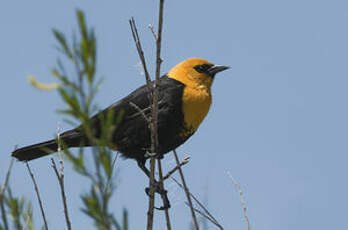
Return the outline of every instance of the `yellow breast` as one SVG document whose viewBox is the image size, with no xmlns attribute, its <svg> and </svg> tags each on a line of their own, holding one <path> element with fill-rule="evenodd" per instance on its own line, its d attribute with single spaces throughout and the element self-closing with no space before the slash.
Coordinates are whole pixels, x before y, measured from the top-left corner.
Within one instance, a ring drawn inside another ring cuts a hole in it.
<svg viewBox="0 0 348 230">
<path fill-rule="evenodd" d="M 210 89 L 207 89 L 204 87 L 199 88 L 185 87 L 183 92 L 183 96 L 182 101 L 183 102 L 182 107 L 184 116 L 184 120 L 187 127 L 188 128 L 193 131 L 196 131 L 208 112 L 211 104 L 212 99 L 211 96 Z"/>
</svg>

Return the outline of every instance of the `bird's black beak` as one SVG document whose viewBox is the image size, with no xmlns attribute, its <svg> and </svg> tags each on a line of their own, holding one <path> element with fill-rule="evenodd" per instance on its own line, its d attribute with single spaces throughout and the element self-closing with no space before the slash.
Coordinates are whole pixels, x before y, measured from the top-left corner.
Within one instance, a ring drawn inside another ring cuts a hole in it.
<svg viewBox="0 0 348 230">
<path fill-rule="evenodd" d="M 214 76 L 215 76 L 216 73 L 221 72 L 230 68 L 229 66 L 216 65 L 212 65 L 214 66 L 211 66 L 208 70 L 209 75 Z"/>
</svg>

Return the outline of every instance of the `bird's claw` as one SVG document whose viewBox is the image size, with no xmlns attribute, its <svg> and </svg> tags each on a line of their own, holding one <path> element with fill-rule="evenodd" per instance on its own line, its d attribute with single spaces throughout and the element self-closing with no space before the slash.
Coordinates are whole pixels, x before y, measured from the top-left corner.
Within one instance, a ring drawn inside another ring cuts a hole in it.
<svg viewBox="0 0 348 230">
<path fill-rule="evenodd" d="M 156 207 L 154 207 L 158 210 L 166 210 L 170 208 L 171 206 L 169 200 L 167 196 L 167 190 L 161 188 L 160 183 L 156 181 L 154 183 L 155 193 L 157 193 L 161 195 L 163 200 L 163 206 L 158 208 Z M 150 188 L 148 187 L 144 189 L 146 190 L 145 191 L 148 196 L 150 195 Z"/>
</svg>

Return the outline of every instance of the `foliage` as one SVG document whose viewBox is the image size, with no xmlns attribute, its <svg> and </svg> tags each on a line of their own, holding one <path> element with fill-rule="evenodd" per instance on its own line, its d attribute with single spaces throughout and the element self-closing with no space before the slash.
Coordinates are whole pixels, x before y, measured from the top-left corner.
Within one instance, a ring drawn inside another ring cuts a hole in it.
<svg viewBox="0 0 348 230">
<path fill-rule="evenodd" d="M 71 153 L 68 149 L 64 150 L 75 171 L 88 179 L 91 183 L 89 191 L 81 196 L 83 203 L 82 211 L 88 216 L 93 219 L 95 226 L 100 230 L 107 230 L 111 229 L 124 230 L 128 230 L 128 217 L 126 209 L 123 212 L 123 222 L 121 226 L 109 209 L 110 199 L 115 190 L 115 184 L 111 179 L 113 174 L 113 170 L 117 157 L 108 147 L 115 129 L 122 118 L 122 112 L 119 114 L 114 114 L 111 110 L 100 114 L 97 118 L 101 126 L 101 134 L 97 136 L 89 119 L 92 113 L 96 111 L 96 107 L 93 102 L 102 81 L 96 79 L 96 39 L 94 30 L 88 28 L 83 12 L 78 10 L 77 15 L 79 30 L 79 39 L 75 35 L 71 46 L 68 42 L 64 34 L 57 30 L 52 30 L 59 44 L 58 48 L 65 57 L 72 65 L 76 73 L 76 78 L 69 78 L 62 61 L 58 59 L 57 64 L 57 68 L 53 69 L 52 73 L 61 83 L 61 87 L 58 88 L 58 92 L 68 108 L 57 111 L 67 116 L 81 122 L 80 128 L 87 134 L 88 142 L 99 147 L 92 147 L 93 156 L 94 170 L 89 166 L 81 147 L 77 156 Z"/>
<path fill-rule="evenodd" d="M 80 210 L 93 220 L 94 224 L 98 230 L 128 230 L 128 212 L 124 208 L 121 220 L 116 219 L 109 208 L 110 200 L 115 191 L 116 186 L 112 178 L 114 168 L 118 154 L 113 153 L 108 147 L 112 136 L 113 131 L 117 128 L 117 124 L 121 121 L 123 112 L 119 114 L 113 114 L 112 110 L 101 114 L 97 117 L 100 124 L 100 135 L 96 136 L 93 130 L 89 119 L 93 113 L 97 112 L 97 107 L 93 102 L 101 84 L 102 80 L 97 80 L 96 75 L 96 54 L 97 47 L 96 37 L 93 29 L 88 28 L 83 11 L 77 10 L 77 16 L 79 31 L 78 36 L 74 35 L 71 46 L 66 38 L 65 34 L 55 29 L 54 28 L 53 33 L 58 43 L 58 49 L 66 60 L 57 59 L 57 67 L 52 70 L 53 75 L 61 82 L 53 87 L 44 87 L 33 79 L 31 79 L 31 83 L 36 87 L 40 89 L 57 89 L 67 108 L 61 109 L 56 112 L 66 115 L 68 123 L 72 124 L 77 122 L 81 124 L 79 127 L 87 134 L 88 142 L 99 147 L 92 147 L 93 159 L 93 168 L 88 162 L 87 155 L 83 154 L 84 149 L 80 148 L 77 155 L 66 149 L 64 151 L 74 170 L 82 176 L 88 179 L 90 183 L 90 187 L 89 191 L 80 195 L 82 200 L 83 206 Z M 18 230 L 27 229 L 31 230 L 34 229 L 32 204 L 22 197 L 15 197 L 6 181 L 6 188 L 0 190 L 0 203 L 1 211 L 0 230 L 5 230 L 14 229 Z M 58 137 L 59 144 L 64 147 L 64 143 Z"/>
<path fill-rule="evenodd" d="M 6 183 L 0 188 L 0 201 L 1 213 L 0 230 L 8 230 L 9 228 L 17 230 L 21 230 L 25 228 L 25 229 L 32 230 L 34 229 L 33 218 L 33 211 L 31 203 L 27 201 L 24 197 L 18 197 L 14 196 L 10 187 L 5 185 Z M 9 177 L 9 172 L 8 175 Z"/>
</svg>

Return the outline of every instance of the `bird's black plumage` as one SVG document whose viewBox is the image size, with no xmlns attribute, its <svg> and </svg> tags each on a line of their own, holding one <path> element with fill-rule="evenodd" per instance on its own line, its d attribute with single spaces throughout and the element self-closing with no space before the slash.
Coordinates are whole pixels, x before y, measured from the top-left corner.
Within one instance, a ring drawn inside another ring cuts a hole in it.
<svg viewBox="0 0 348 230">
<path fill-rule="evenodd" d="M 115 117 L 122 112 L 121 120 L 118 124 L 112 136 L 112 144 L 126 157 L 136 159 L 138 162 L 145 163 L 145 153 L 150 150 L 151 143 L 150 130 L 147 122 L 144 117 L 144 113 L 148 117 L 151 112 L 150 106 L 151 106 L 148 95 L 148 87 L 145 85 L 137 89 L 127 96 L 94 116 L 88 120 L 96 138 L 100 136 L 101 128 L 101 124 L 100 113 L 108 113 L 111 109 Z M 193 130 L 189 130 L 185 125 L 182 107 L 182 98 L 185 85 L 177 80 L 163 76 L 159 80 L 158 129 L 158 149 L 155 151 L 159 154 L 164 154 L 174 149 L 183 143 L 193 134 Z M 22 161 L 28 161 L 57 151 L 57 144 L 55 139 L 49 141 L 33 145 L 15 150 L 12 155 Z M 62 133 L 60 137 L 65 145 L 67 147 L 90 146 L 91 144 L 80 126 L 75 129 Z M 140 113 L 139 109 L 144 111 Z"/>
</svg>

